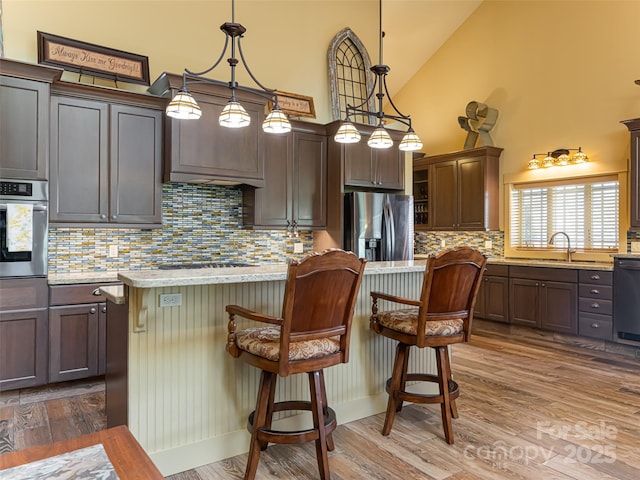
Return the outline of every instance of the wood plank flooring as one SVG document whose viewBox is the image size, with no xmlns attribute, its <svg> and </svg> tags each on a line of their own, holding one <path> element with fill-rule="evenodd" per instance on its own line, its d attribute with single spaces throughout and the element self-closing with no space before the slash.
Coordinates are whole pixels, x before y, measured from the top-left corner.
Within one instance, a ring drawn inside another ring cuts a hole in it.
<svg viewBox="0 0 640 480">
<path fill-rule="evenodd" d="M 455 445 L 450 446 L 444 440 L 438 406 L 407 405 L 397 416 L 390 437 L 379 434 L 385 417 L 381 414 L 339 426 L 334 433 L 336 449 L 329 454 L 332 479 L 402 480 L 425 479 L 441 480 L 500 479 L 600 480 L 605 479 L 632 480 L 640 477 L 640 361 L 633 358 L 566 342 L 550 341 L 550 336 L 534 330 L 520 329 L 515 336 L 513 331 L 495 324 L 478 322 L 470 344 L 454 345 L 452 370 L 461 391 L 457 404 L 461 418 L 454 420 Z M 104 428 L 104 395 L 100 384 L 79 384 L 68 385 L 65 396 L 55 388 L 44 391 L 21 391 L 21 395 L 0 394 L 0 453 Z M 272 445 L 262 454 L 256 479 L 318 479 L 314 445 L 310 444 L 294 446 Z M 243 478 L 246 454 L 167 477 L 171 480 L 230 480 Z"/>
</svg>

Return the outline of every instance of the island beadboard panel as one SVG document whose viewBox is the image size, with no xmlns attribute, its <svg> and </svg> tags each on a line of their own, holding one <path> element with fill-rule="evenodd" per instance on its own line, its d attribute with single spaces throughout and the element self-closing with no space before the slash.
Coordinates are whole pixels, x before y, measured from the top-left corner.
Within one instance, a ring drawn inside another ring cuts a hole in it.
<svg viewBox="0 0 640 480">
<path fill-rule="evenodd" d="M 234 359 L 225 351 L 228 317 L 224 308 L 226 304 L 237 304 L 272 315 L 279 315 L 284 291 L 284 280 L 233 284 L 221 284 L 141 289 L 129 287 L 129 304 L 143 307 L 129 308 L 129 428 L 165 476 L 246 452 L 249 445 L 249 436 L 246 430 L 247 416 L 255 407 L 259 377 L 259 370 Z M 330 368 L 325 371 L 328 400 L 341 424 L 386 410 L 385 382 L 391 373 L 396 343 L 369 330 L 371 303 L 369 291 L 377 290 L 418 299 L 423 273 L 419 272 L 365 275 L 361 286 L 352 329 L 350 360 L 345 364 Z M 279 397 L 308 398 L 308 379 L 306 375 L 295 375 L 279 380 Z M 428 373 L 435 373 L 435 363 L 430 349 L 412 352 L 412 370 Z M 157 298 L 162 293 L 182 293 L 182 306 L 159 308 Z M 298 424 L 309 415 L 304 414 L 279 420 L 280 424 Z M 144 311 L 146 331 L 136 332 L 134 328 L 141 318 L 136 318 L 138 311 Z"/>
</svg>

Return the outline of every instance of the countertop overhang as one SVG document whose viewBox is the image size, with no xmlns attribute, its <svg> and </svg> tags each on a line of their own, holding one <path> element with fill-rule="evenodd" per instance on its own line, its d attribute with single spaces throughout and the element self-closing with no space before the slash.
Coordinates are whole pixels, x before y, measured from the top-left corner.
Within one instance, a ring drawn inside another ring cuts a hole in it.
<svg viewBox="0 0 640 480">
<path fill-rule="evenodd" d="M 252 267 L 214 268 L 164 270 L 146 270 L 119 272 L 117 278 L 126 285 L 137 288 L 150 288 L 197 285 L 218 284 L 231 284 L 255 282 L 281 281 L 286 279 L 287 269 L 287 264 L 272 264 Z M 369 275 L 424 271 L 426 263 L 423 259 L 412 261 L 380 262 L 367 262 L 364 274 Z"/>
</svg>

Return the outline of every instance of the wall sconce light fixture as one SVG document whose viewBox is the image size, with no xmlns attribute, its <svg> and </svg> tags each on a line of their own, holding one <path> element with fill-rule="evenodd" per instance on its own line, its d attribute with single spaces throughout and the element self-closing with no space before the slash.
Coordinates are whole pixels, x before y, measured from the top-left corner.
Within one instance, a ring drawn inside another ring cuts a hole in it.
<svg viewBox="0 0 640 480">
<path fill-rule="evenodd" d="M 557 166 L 567 166 L 567 165 L 584 163 L 589 161 L 588 156 L 579 148 L 565 148 L 559 149 L 546 153 L 540 153 L 534 154 L 532 158 L 528 163 L 528 169 L 532 169 L 547 168 Z M 542 161 L 536 157 L 540 156 L 544 155 Z M 575 150 L 577 152 L 571 156 L 570 152 Z"/>
</svg>

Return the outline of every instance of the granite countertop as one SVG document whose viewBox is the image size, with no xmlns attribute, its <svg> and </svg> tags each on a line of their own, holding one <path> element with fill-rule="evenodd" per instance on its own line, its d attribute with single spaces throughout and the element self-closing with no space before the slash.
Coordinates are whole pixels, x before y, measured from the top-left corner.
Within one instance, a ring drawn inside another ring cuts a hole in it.
<svg viewBox="0 0 640 480">
<path fill-rule="evenodd" d="M 118 276 L 121 271 L 113 270 L 111 271 L 83 272 L 76 273 L 54 274 L 49 274 L 47 280 L 49 285 L 63 285 L 87 283 L 102 283 L 119 282 Z"/>
<path fill-rule="evenodd" d="M 566 268 L 609 271 L 613 270 L 613 258 L 611 262 L 587 261 L 574 261 L 570 262 L 562 260 L 538 259 L 511 258 L 499 257 L 488 257 L 488 264 L 495 264 L 521 266 L 543 267 L 552 268 Z M 640 258 L 639 254 L 616 254 L 611 257 L 630 258 Z M 425 254 L 416 254 L 415 259 L 425 259 L 429 256 Z"/>
<path fill-rule="evenodd" d="M 118 272 L 117 279 L 127 285 L 138 288 L 151 288 L 171 286 L 242 283 L 272 281 L 280 281 L 286 278 L 287 264 L 269 264 L 252 267 L 211 268 L 165 270 L 146 270 Z M 424 271 L 426 263 L 423 259 L 412 261 L 382 262 L 367 262 L 364 275 Z"/>
</svg>

